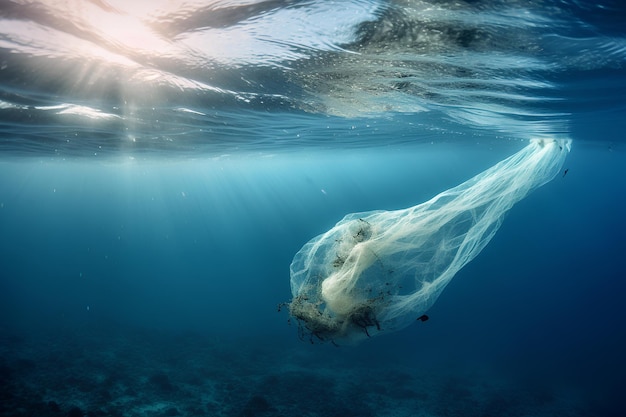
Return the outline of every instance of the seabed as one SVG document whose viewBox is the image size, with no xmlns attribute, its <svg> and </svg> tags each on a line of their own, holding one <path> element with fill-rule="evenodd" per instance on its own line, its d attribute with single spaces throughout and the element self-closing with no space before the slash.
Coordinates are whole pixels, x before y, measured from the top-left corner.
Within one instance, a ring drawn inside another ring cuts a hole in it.
<svg viewBox="0 0 626 417">
<path fill-rule="evenodd" d="M 580 398 L 534 382 L 511 381 L 485 369 L 417 369 L 401 365 L 394 366 L 391 358 L 349 362 L 334 349 L 353 349 L 349 347 L 308 346 L 321 351 L 313 354 L 298 343 L 285 347 L 270 342 L 260 345 L 249 340 L 226 341 L 214 336 L 187 333 L 174 335 L 154 330 L 126 328 L 110 325 L 107 329 L 59 330 L 23 335 L 2 333 L 0 365 L 0 416 L 104 417 L 109 416 L 143 417 L 180 416 L 259 417 L 320 416 L 346 417 L 515 416 L 583 416 L 589 413 Z"/>
</svg>

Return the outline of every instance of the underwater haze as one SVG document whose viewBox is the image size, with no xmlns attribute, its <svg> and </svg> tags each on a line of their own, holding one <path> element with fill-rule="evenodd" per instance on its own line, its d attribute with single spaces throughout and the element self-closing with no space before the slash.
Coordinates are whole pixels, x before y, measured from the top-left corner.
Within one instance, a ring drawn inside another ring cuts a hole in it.
<svg viewBox="0 0 626 417">
<path fill-rule="evenodd" d="M 111 0 L 0 0 L 0 416 L 101 417 L 216 416 L 220 417 L 625 416 L 626 323 L 624 258 L 626 254 L 626 6 L 619 0 L 393 0 L 300 1 L 296 0 L 129 1 Z"/>
</svg>

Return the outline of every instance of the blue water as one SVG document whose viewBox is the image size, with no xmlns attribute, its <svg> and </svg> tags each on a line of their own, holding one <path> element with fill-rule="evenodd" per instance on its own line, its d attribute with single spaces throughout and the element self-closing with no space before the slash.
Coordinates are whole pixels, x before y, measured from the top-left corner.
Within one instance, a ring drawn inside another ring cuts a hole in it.
<svg viewBox="0 0 626 417">
<path fill-rule="evenodd" d="M 0 416 L 618 416 L 626 413 L 622 398 L 626 369 L 626 314 L 623 258 L 626 251 L 625 117 L 626 113 L 626 9 L 619 1 L 423 1 L 393 2 L 352 0 L 343 2 L 102 2 L 0 3 Z M 348 347 L 299 339 L 297 322 L 277 306 L 291 299 L 289 266 L 295 253 L 311 238 L 328 230 L 347 213 L 411 207 L 461 183 L 516 152 L 536 137 L 572 138 L 572 150 L 558 176 L 513 207 L 489 245 L 454 278 L 428 313 L 429 320 Z"/>
</svg>

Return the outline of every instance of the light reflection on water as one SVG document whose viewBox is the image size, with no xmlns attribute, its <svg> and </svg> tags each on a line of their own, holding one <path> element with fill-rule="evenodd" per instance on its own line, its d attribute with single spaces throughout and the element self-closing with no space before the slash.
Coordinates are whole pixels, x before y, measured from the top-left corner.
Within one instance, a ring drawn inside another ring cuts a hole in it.
<svg viewBox="0 0 626 417">
<path fill-rule="evenodd" d="M 413 117 L 408 125 L 425 127 L 421 132 L 413 130 L 413 141 L 429 140 L 432 128 L 454 131 L 474 130 L 514 138 L 568 135 L 573 107 L 564 105 L 563 74 L 607 68 L 622 69 L 626 56 L 626 38 L 617 33 L 604 34 L 581 17 L 609 9 L 575 2 L 492 1 L 462 2 L 352 0 L 343 2 L 307 1 L 126 2 L 117 0 L 106 2 L 13 2 L 0 15 L 0 143 L 3 150 L 14 150 L 29 144 L 43 152 L 64 153 L 73 141 L 88 147 L 111 150 L 138 149 L 205 151 L 224 143 L 237 147 L 292 146 L 313 129 L 309 144 L 324 143 L 331 137 L 340 147 L 364 142 L 375 145 L 379 134 L 356 140 L 349 134 L 327 135 L 318 126 L 336 123 L 330 131 L 340 132 L 363 119 L 379 119 L 379 127 L 389 129 L 382 143 L 407 140 L 396 125 L 407 126 L 403 113 Z"/>
</svg>

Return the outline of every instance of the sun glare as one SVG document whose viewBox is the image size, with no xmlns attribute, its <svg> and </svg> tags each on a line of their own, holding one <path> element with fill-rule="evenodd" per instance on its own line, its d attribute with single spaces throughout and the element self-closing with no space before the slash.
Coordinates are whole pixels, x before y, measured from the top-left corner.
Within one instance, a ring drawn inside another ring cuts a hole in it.
<svg viewBox="0 0 626 417">
<path fill-rule="evenodd" d="M 98 36 L 103 45 L 107 45 L 114 49 L 118 49 L 132 55 L 139 54 L 150 56 L 161 53 L 170 48 L 170 43 L 143 22 L 142 18 L 149 15 L 149 9 L 139 15 L 131 15 L 116 9 L 107 10 L 89 3 L 89 7 L 84 9 L 84 14 L 81 16 L 83 23 L 92 27 L 92 32 Z"/>
</svg>

